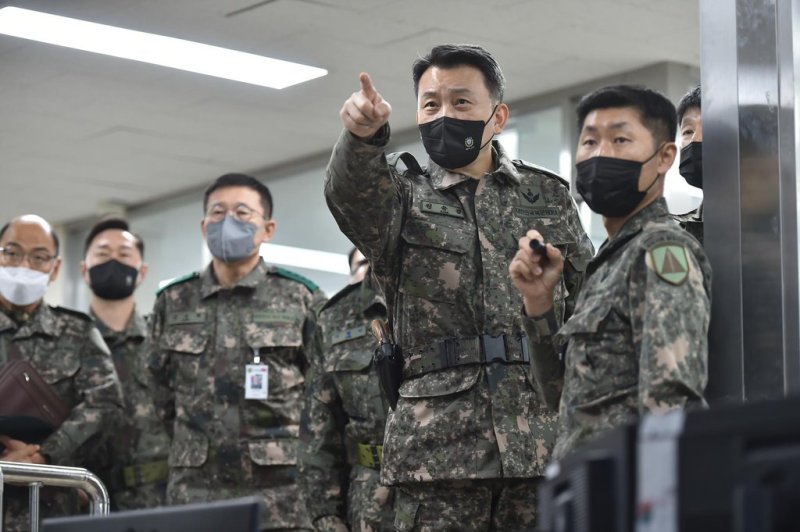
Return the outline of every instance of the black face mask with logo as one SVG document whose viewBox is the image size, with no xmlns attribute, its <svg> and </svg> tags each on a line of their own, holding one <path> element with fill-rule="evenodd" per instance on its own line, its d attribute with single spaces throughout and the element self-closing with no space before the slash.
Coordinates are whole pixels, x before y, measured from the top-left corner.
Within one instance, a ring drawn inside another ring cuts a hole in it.
<svg viewBox="0 0 800 532">
<path fill-rule="evenodd" d="M 136 281 L 138 274 L 137 269 L 113 259 L 89 269 L 90 288 L 97 297 L 108 300 L 118 300 L 127 298 L 132 294 L 136 286 Z"/>
<path fill-rule="evenodd" d="M 433 162 L 446 169 L 453 169 L 462 168 L 472 163 L 478 156 L 480 150 L 490 142 L 491 138 L 482 145 L 480 143 L 482 139 L 484 129 L 495 112 L 499 104 L 494 107 L 491 115 L 487 121 L 459 119 L 443 116 L 430 122 L 418 125 L 424 147 Z"/>
<path fill-rule="evenodd" d="M 639 191 L 638 186 L 643 165 L 651 160 L 660 151 L 660 147 L 652 156 L 641 162 L 633 160 L 599 156 L 588 159 L 577 164 L 576 186 L 578 191 L 591 209 L 595 212 L 607 217 L 624 217 L 631 213 L 643 199 L 648 191 L 659 180 L 659 173 L 645 191 Z"/>
<path fill-rule="evenodd" d="M 697 188 L 703 189 L 702 142 L 692 142 L 681 150 L 680 155 L 679 172 L 685 179 L 688 184 Z"/>
</svg>

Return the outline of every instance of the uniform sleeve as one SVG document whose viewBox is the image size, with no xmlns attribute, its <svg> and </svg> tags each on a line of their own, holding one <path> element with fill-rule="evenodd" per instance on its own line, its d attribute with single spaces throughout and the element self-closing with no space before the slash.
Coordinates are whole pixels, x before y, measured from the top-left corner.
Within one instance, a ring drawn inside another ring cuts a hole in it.
<svg viewBox="0 0 800 532">
<path fill-rule="evenodd" d="M 555 313 L 552 309 L 546 316 L 538 317 L 523 317 L 523 325 L 528 336 L 531 351 L 530 372 L 538 394 L 545 399 L 545 403 L 551 410 L 558 412 L 561 393 L 563 388 L 565 367 L 560 355 L 555 335 L 560 325 Z"/>
<path fill-rule="evenodd" d="M 171 368 L 171 360 L 168 351 L 162 348 L 161 336 L 164 331 L 164 327 L 166 307 L 166 299 L 163 292 L 157 297 L 151 319 L 151 351 L 149 355 L 148 366 L 152 377 L 151 379 L 152 395 L 156 411 L 163 423 L 171 439 L 173 432 L 173 423 L 175 415 L 174 391 L 172 387 Z"/>
<path fill-rule="evenodd" d="M 307 374 L 305 402 L 300 428 L 300 476 L 301 486 L 305 494 L 307 507 L 312 523 L 326 516 L 344 520 L 346 516 L 346 484 L 349 472 L 344 445 L 344 414 L 339 396 L 330 373 L 325 373 L 323 365 L 323 344 L 321 331 L 317 329 L 313 346 L 311 350 L 311 364 Z"/>
<path fill-rule="evenodd" d="M 571 196 L 569 196 L 564 222 L 574 236 L 576 244 L 568 249 L 563 274 L 565 286 L 568 293 L 565 299 L 564 312 L 563 316 L 559 316 L 559 325 L 563 325 L 573 313 L 578 295 L 582 286 L 587 266 L 593 257 L 595 252 L 592 242 L 586 233 L 580 220 L 577 206 Z"/>
<path fill-rule="evenodd" d="M 561 220 L 565 231 L 571 235 L 570 240 L 575 243 L 567 247 L 563 273 L 563 279 L 567 294 L 562 304 L 557 304 L 547 315 L 535 318 L 523 317 L 523 323 L 530 342 L 531 356 L 530 373 L 538 392 L 551 410 L 558 411 L 561 393 L 563 387 L 565 367 L 560 353 L 561 347 L 555 336 L 559 328 L 573 315 L 579 292 L 582 286 L 587 266 L 594 254 L 594 248 L 580 221 L 577 205 L 565 189 L 566 203 L 564 210 L 565 215 Z"/>
<path fill-rule="evenodd" d="M 99 331 L 92 325 L 81 351 L 81 366 L 75 378 L 75 386 L 81 401 L 72 409 L 68 418 L 62 423 L 61 427 L 43 442 L 40 452 L 48 457 L 51 463 L 59 465 L 85 465 L 85 461 L 101 449 L 104 442 L 117 428 L 117 420 L 121 419 L 123 400 L 121 386 L 110 353 Z"/>
<path fill-rule="evenodd" d="M 638 404 L 640 413 L 661 413 L 671 410 L 704 405 L 704 391 L 707 381 L 707 338 L 710 309 L 709 289 L 704 282 L 704 274 L 689 246 L 671 243 L 663 243 L 650 246 L 632 271 L 630 282 L 632 329 L 639 360 Z M 688 268 L 686 275 L 681 272 Z"/>
<path fill-rule="evenodd" d="M 328 205 L 341 230 L 370 261 L 373 269 L 382 270 L 391 264 L 391 255 L 397 247 L 395 243 L 399 237 L 399 228 L 403 210 L 400 189 L 387 163 L 383 148 L 388 139 L 388 125 L 376 137 L 383 140 L 370 143 L 360 140 L 344 129 L 336 144 L 326 171 L 325 194 Z"/>
</svg>

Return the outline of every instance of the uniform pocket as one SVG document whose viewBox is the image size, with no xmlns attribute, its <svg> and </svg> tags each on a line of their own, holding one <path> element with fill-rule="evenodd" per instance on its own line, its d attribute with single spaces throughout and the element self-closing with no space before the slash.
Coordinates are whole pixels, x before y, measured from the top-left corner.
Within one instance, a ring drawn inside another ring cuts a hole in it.
<svg viewBox="0 0 800 532">
<path fill-rule="evenodd" d="M 207 460 L 209 443 L 207 437 L 203 434 L 193 430 L 184 424 L 179 422 L 175 424 L 175 432 L 168 459 L 168 463 L 170 467 L 188 467 L 197 468 L 202 466 Z"/>
<path fill-rule="evenodd" d="M 296 465 L 297 461 L 298 441 L 293 439 L 277 439 L 273 440 L 263 440 L 253 441 L 248 443 L 248 450 L 251 461 L 258 466 L 279 466 Z"/>
<path fill-rule="evenodd" d="M 481 366 L 476 365 L 448 369 L 432 372 L 404 381 L 400 388 L 400 395 L 405 398 L 417 398 L 442 397 L 463 392 L 474 387 L 478 380 L 481 370 Z"/>
<path fill-rule="evenodd" d="M 406 294 L 430 300 L 452 301 L 455 297 L 460 284 L 462 265 L 465 255 L 472 245 L 475 237 L 475 228 L 469 223 L 456 221 L 451 226 L 424 220 L 411 218 L 405 224 L 401 235 L 405 245 L 400 291 Z"/>
<path fill-rule="evenodd" d="M 580 386 L 574 387 L 576 392 L 572 399 L 575 404 L 591 403 L 605 400 L 618 395 L 624 395 L 637 386 L 638 372 L 638 359 L 631 346 L 633 342 L 631 326 L 610 302 L 604 302 L 575 314 L 562 328 L 558 334 L 560 338 L 569 342 L 567 365 L 568 369 L 580 382 Z"/>
<path fill-rule="evenodd" d="M 384 417 L 384 409 L 377 375 L 372 365 L 373 352 L 366 348 L 363 342 L 352 341 L 343 343 L 333 347 L 333 375 L 345 412 L 352 418 L 365 419 L 369 417 L 380 419 Z M 359 343 L 363 345 L 349 345 Z"/>
</svg>

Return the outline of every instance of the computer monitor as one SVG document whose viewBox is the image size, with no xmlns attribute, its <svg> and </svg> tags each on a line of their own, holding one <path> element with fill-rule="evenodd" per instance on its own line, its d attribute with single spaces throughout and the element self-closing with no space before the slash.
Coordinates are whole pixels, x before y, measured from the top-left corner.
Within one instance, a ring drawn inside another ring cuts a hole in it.
<svg viewBox="0 0 800 532">
<path fill-rule="evenodd" d="M 797 532 L 800 528 L 800 410 L 800 397 L 791 397 L 777 401 L 768 401 L 721 407 L 688 413 L 681 437 L 678 464 L 678 499 L 679 529 L 686 532 Z"/>
<path fill-rule="evenodd" d="M 547 478 L 538 491 L 538 501 L 537 532 L 633 532 L 633 507 L 636 463 L 635 454 L 636 426 L 631 424 L 612 429 L 586 445 L 564 457 L 556 466 L 552 465 Z"/>
<path fill-rule="evenodd" d="M 244 498 L 131 511 L 115 512 L 105 516 L 81 516 L 45 519 L 42 523 L 42 531 L 47 532 L 176 532 L 180 531 L 201 532 L 258 532 L 261 514 L 264 510 L 264 500 L 255 496 Z"/>
</svg>

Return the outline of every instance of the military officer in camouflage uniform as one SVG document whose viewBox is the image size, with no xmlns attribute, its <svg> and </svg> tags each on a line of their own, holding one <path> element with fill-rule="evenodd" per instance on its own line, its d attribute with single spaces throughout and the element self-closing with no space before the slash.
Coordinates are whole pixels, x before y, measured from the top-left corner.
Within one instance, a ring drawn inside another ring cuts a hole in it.
<svg viewBox="0 0 800 532">
<path fill-rule="evenodd" d="M 19 359 L 28 361 L 53 388 L 70 410 L 70 414 L 60 427 L 42 442 L 23 442 L 7 434 L 0 436 L 0 443 L 4 448 L 0 454 L 0 460 L 84 467 L 95 470 L 97 454 L 105 438 L 115 430 L 115 421 L 121 414 L 122 395 L 118 379 L 108 350 L 90 317 L 80 312 L 47 305 L 43 300 L 48 284 L 56 279 L 61 265 L 58 240 L 50 225 L 37 215 L 26 215 L 13 220 L 0 230 L 0 365 Z M 9 487 L 5 490 L 3 504 L 5 515 L 3 531 L 29 530 L 28 494 L 26 489 Z M 64 515 L 77 511 L 77 499 L 74 491 L 44 488 L 42 492 L 41 517 Z"/>
<path fill-rule="evenodd" d="M 510 112 L 503 100 L 504 78 L 494 58 L 480 46 L 441 45 L 413 65 L 413 77 L 418 100 L 417 123 L 430 160 L 424 169 L 408 154 L 386 155 L 391 107 L 376 90 L 367 74 L 361 74 L 361 88 L 346 101 L 340 115 L 345 128 L 334 148 L 324 187 L 328 204 L 341 229 L 368 257 L 375 277 L 386 296 L 394 340 L 403 349 L 404 367 L 399 403 L 387 420 L 381 476 L 383 484 L 397 486 L 395 527 L 399 530 L 522 530 L 534 527 L 536 482 L 549 460 L 556 420 L 536 394 L 528 375 L 529 354 L 520 311 L 522 300 L 508 276 L 508 266 L 517 248 L 517 239 L 536 227 L 563 250 L 568 262 L 558 292 L 560 317 L 568 315 L 593 248 L 582 228 L 566 182 L 549 171 L 511 158 L 493 138 L 505 127 Z"/>
<path fill-rule="evenodd" d="M 545 257 L 531 252 L 530 239 L 548 239 L 545 234 L 531 230 L 520 242 L 509 272 L 523 295 L 527 329 L 534 342 L 531 368 L 540 391 L 552 408 L 559 408 L 559 431 L 553 458 L 557 459 L 609 428 L 637 419 L 643 414 L 704 405 L 704 390 L 707 380 L 707 332 L 709 321 L 711 270 L 701 245 L 670 218 L 663 196 L 663 177 L 672 164 L 677 150 L 673 141 L 676 132 L 675 107 L 659 93 L 641 87 L 615 86 L 601 89 L 584 97 L 578 107 L 580 133 L 577 155 L 577 189 L 593 210 L 603 215 L 608 237 L 589 266 L 573 315 L 560 329 L 553 311 L 563 260 L 558 248 L 548 244 Z M 557 347 L 566 344 L 564 363 Z"/>
<path fill-rule="evenodd" d="M 228 174 L 217 179 L 205 192 L 202 232 L 214 259 L 204 271 L 181 278 L 160 291 L 153 312 L 153 356 L 151 364 L 158 385 L 157 404 L 165 417 L 172 440 L 169 456 L 168 503 L 176 504 L 260 494 L 268 505 L 263 524 L 265 530 L 312 529 L 297 483 L 297 450 L 308 350 L 315 326 L 313 311 L 325 298 L 313 283 L 289 271 L 265 265 L 259 254 L 260 244 L 272 238 L 277 223 L 272 219 L 272 199 L 267 187 L 254 178 L 240 174 Z"/>
<path fill-rule="evenodd" d="M 147 264 L 143 261 L 144 245 L 140 237 L 131 233 L 125 219 L 109 218 L 99 222 L 90 230 L 85 243 L 85 258 L 81 265 L 82 276 L 92 291 L 90 302 L 90 313 L 110 350 L 124 393 L 125 414 L 121 421 L 121 425 L 110 440 L 110 458 L 108 466 L 98 473 L 109 489 L 113 509 L 134 509 L 164 505 L 168 472 L 167 461 L 169 438 L 155 410 L 152 393 L 152 382 L 147 366 L 150 346 L 148 329 L 144 319 L 135 309 L 134 291 L 147 274 Z"/>
<path fill-rule="evenodd" d="M 315 350 L 312 359 L 301 432 L 301 471 L 308 509 L 316 529 L 325 532 L 347 531 L 376 532 L 391 529 L 393 517 L 392 495 L 390 488 L 378 484 L 384 429 L 388 407 L 382 398 L 372 357 L 377 342 L 369 330 L 372 319 L 386 319 L 385 302 L 375 289 L 368 273 L 368 264 L 362 253 L 355 249 L 350 253 L 351 284 L 332 297 L 319 313 Z"/>
<path fill-rule="evenodd" d="M 703 138 L 702 121 L 701 87 L 697 86 L 686 94 L 679 103 L 677 110 L 677 118 L 680 136 L 680 158 L 679 171 L 688 184 L 699 189 L 703 190 L 702 142 Z M 703 206 L 702 201 L 699 207 L 687 213 L 680 215 L 674 215 L 674 219 L 685 229 L 703 244 Z"/>
</svg>

